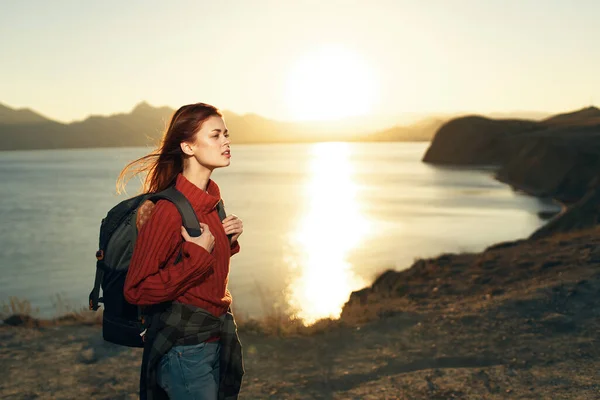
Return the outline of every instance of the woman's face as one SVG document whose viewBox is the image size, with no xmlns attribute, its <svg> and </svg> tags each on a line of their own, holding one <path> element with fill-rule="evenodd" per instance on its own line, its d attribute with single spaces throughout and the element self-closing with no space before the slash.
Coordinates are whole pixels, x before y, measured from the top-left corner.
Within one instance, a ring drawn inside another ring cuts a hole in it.
<svg viewBox="0 0 600 400">
<path fill-rule="evenodd" d="M 182 148 L 185 154 L 192 156 L 203 166 L 211 170 L 216 168 L 229 166 L 231 156 L 229 134 L 224 121 L 220 116 L 210 116 L 202 125 L 201 129 L 197 132 L 193 143 L 186 142 L 182 143 Z"/>
</svg>

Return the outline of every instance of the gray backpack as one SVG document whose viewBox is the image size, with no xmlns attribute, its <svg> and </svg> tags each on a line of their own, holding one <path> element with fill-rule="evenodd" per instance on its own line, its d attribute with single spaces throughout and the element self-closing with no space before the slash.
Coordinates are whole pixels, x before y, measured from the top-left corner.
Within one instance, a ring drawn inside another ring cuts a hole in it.
<svg viewBox="0 0 600 400">
<path fill-rule="evenodd" d="M 185 196 L 172 186 L 165 190 L 157 193 L 142 194 L 120 202 L 109 211 L 101 223 L 99 239 L 99 249 L 96 253 L 96 272 L 94 286 L 89 296 L 89 309 L 96 311 L 99 307 L 99 303 L 104 303 L 104 308 L 102 325 L 103 339 L 109 342 L 130 347 L 144 347 L 142 332 L 146 329 L 145 322 L 145 316 L 152 312 L 153 307 L 140 307 L 129 303 L 125 300 L 123 290 L 137 235 L 136 219 L 138 208 L 147 200 L 155 202 L 162 199 L 170 201 L 176 206 L 182 218 L 183 225 L 192 237 L 199 236 L 201 232 L 199 223 L 191 205 Z M 217 208 L 221 221 L 225 218 L 225 211 L 222 201 L 218 201 Z M 176 262 L 181 259 L 180 253 Z M 165 306 L 161 304 L 154 308 Z M 102 288 L 102 297 L 99 296 Z"/>
</svg>

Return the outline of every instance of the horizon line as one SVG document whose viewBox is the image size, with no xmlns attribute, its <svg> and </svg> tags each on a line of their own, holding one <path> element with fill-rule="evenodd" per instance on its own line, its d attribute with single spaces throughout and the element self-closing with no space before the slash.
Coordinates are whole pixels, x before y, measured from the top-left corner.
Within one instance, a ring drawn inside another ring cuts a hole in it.
<svg viewBox="0 0 600 400">
<path fill-rule="evenodd" d="M 249 112 L 241 113 L 225 108 L 219 108 L 219 110 L 225 113 L 231 113 L 241 117 L 252 115 L 268 120 L 285 123 L 307 124 L 316 123 L 341 123 L 359 118 L 371 119 L 378 118 L 393 118 L 402 119 L 402 117 L 418 116 L 418 120 L 446 116 L 448 117 L 455 116 L 479 115 L 484 116 L 491 114 L 545 114 L 548 116 L 559 114 L 569 113 L 591 108 L 599 108 L 592 103 L 586 103 L 587 105 L 577 108 L 559 111 L 519 110 L 471 111 L 462 110 L 428 111 L 402 111 L 395 114 L 379 114 L 375 113 L 332 119 L 317 119 L 309 120 L 287 119 L 279 119 L 254 112 Z M 29 106 L 19 107 L 11 106 L 4 102 L 0 101 L 0 105 L 15 111 L 28 111 L 52 121 L 67 125 L 74 123 L 81 122 L 93 117 L 102 117 L 107 118 L 118 115 L 126 114 L 130 114 L 136 109 L 141 106 L 146 105 L 153 109 L 169 108 L 174 112 L 178 109 L 169 105 L 162 105 L 156 106 L 145 100 L 141 100 L 133 105 L 128 111 L 115 111 L 111 113 L 100 114 L 90 113 L 86 116 L 82 118 L 76 118 L 69 120 L 60 120 L 43 113 Z"/>
</svg>

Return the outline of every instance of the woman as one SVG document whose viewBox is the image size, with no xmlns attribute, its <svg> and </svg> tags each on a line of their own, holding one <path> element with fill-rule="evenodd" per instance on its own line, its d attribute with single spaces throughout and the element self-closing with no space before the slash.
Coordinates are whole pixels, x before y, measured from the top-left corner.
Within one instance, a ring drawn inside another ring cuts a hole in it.
<svg viewBox="0 0 600 400">
<path fill-rule="evenodd" d="M 181 217 L 174 204 L 166 200 L 159 200 L 155 206 L 150 202 L 139 207 L 137 220 L 139 231 L 126 279 L 124 291 L 125 299 L 132 304 L 147 306 L 168 303 L 169 307 L 146 317 L 151 323 L 146 334 L 140 391 L 143 398 L 164 398 L 166 393 L 170 399 L 203 399 L 236 398 L 244 368 L 241 363 L 241 351 L 232 315 L 228 312 L 232 299 L 227 287 L 230 257 L 239 251 L 238 239 L 243 231 L 243 222 L 233 214 L 220 221 L 216 206 L 220 199 L 219 186 L 209 178 L 214 169 L 229 166 L 231 157 L 229 134 L 221 113 L 211 105 L 198 103 L 181 107 L 173 116 L 158 150 L 129 164 L 120 174 L 120 183 L 131 166 L 142 164 L 133 173 L 147 172 L 143 192 L 157 192 L 174 185 L 190 202 L 199 220 L 202 233 L 197 237 L 190 237 L 183 226 Z M 224 377 L 221 367 L 235 355 L 237 364 L 227 366 L 228 373 L 238 373 L 237 377 Z M 222 347 L 228 342 L 226 357 Z"/>
</svg>

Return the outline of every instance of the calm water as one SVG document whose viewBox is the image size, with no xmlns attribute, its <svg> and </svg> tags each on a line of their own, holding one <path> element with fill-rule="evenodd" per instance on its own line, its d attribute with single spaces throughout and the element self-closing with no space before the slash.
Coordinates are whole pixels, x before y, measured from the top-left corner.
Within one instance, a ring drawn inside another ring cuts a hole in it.
<svg viewBox="0 0 600 400">
<path fill-rule="evenodd" d="M 220 186 L 228 213 L 235 213 L 244 220 L 245 231 L 241 238 L 242 251 L 232 259 L 230 286 L 237 312 L 257 316 L 276 307 L 291 307 L 307 321 L 324 316 L 336 316 L 352 291 L 369 284 L 378 273 L 387 268 L 402 269 L 409 267 L 415 258 L 433 256 L 443 252 L 478 251 L 496 242 L 527 236 L 542 224 L 537 215 L 538 211 L 553 208 L 536 199 L 518 194 L 493 179 L 489 171 L 431 167 L 419 161 L 428 143 L 360 144 L 329 143 L 293 145 L 238 145 L 233 148 L 232 166 L 215 172 L 213 177 Z M 44 317 L 55 314 L 53 302 L 58 294 L 72 305 L 85 305 L 93 280 L 100 222 L 110 208 L 125 196 L 115 196 L 115 180 L 124 163 L 146 153 L 146 148 L 7 152 L 0 152 L 0 177 L 3 188 L 0 206 L 0 302 L 7 302 L 9 295 L 29 299 Z M 138 187 L 133 183 L 128 186 L 129 195 L 136 194 Z"/>
</svg>

